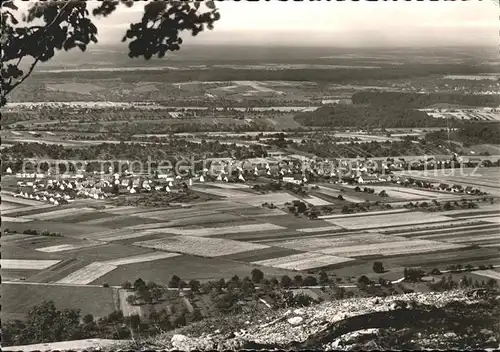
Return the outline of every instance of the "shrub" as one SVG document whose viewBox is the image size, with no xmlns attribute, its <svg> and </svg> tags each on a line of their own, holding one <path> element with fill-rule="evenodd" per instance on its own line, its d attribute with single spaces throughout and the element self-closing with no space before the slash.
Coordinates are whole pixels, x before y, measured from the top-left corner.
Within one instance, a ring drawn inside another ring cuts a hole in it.
<svg viewBox="0 0 500 352">
<path fill-rule="evenodd" d="M 201 285 L 199 281 L 195 280 L 190 280 L 188 284 L 190 288 L 193 293 L 198 293 L 200 291 Z"/>
<path fill-rule="evenodd" d="M 255 283 L 259 283 L 264 277 L 264 273 L 260 270 L 256 268 L 251 271 L 251 277 L 253 282 Z"/>
<path fill-rule="evenodd" d="M 377 262 L 374 262 L 372 268 L 375 273 L 383 273 L 385 271 L 383 265 L 383 263 L 379 261 L 375 261 Z"/>
<path fill-rule="evenodd" d="M 405 268 L 404 271 L 404 280 L 410 282 L 416 282 L 420 281 L 422 277 L 425 274 L 423 270 L 416 268 Z"/>
<path fill-rule="evenodd" d="M 311 276 L 306 276 L 302 282 L 302 285 L 305 286 L 317 286 L 318 284 L 317 279 L 315 277 Z"/>
<path fill-rule="evenodd" d="M 322 269 L 319 273 L 319 282 L 323 284 L 327 283 L 329 282 L 329 278 L 327 273 L 323 270 Z"/>
<path fill-rule="evenodd" d="M 281 286 L 285 288 L 287 288 L 291 286 L 293 282 L 291 278 L 289 276 L 285 275 L 284 274 L 281 278 L 280 283 Z"/>
<path fill-rule="evenodd" d="M 132 284 L 128 281 L 124 281 L 126 282 L 123 282 L 121 286 L 123 289 L 127 289 L 127 290 L 132 288 Z"/>
<path fill-rule="evenodd" d="M 365 285 L 370 285 L 372 283 L 370 279 L 367 276 L 363 275 L 359 277 L 357 281 L 359 285 L 360 284 Z"/>
<path fill-rule="evenodd" d="M 293 284 L 297 286 L 301 286 L 302 284 L 303 279 L 301 275 L 296 275 L 293 280 Z"/>
<path fill-rule="evenodd" d="M 136 303 L 137 297 L 134 295 L 128 295 L 126 299 L 127 303 L 131 305 L 135 305 Z"/>
<path fill-rule="evenodd" d="M 440 275 L 442 274 L 440 270 L 437 268 L 433 268 L 429 273 L 432 275 Z"/>
<path fill-rule="evenodd" d="M 179 287 L 181 280 L 178 276 L 175 275 L 174 274 L 168 284 L 168 287 L 171 288 L 179 288 Z"/>
</svg>

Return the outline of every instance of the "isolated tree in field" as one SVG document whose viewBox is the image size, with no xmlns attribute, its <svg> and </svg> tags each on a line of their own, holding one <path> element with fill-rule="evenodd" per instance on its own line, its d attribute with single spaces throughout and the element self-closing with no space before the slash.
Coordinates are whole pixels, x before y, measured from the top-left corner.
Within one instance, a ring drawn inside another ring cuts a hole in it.
<svg viewBox="0 0 500 352">
<path fill-rule="evenodd" d="M 421 280 L 421 279 L 425 274 L 426 273 L 422 270 L 418 268 L 404 268 L 404 280 L 410 282 L 417 282 Z"/>
<path fill-rule="evenodd" d="M 366 286 L 371 284 L 371 281 L 367 276 L 363 275 L 358 278 L 358 284 L 365 285 L 366 285 Z"/>
<path fill-rule="evenodd" d="M 374 262 L 372 268 L 375 273 L 383 273 L 385 271 L 383 265 L 383 263 L 379 261 L 375 261 L 377 262 Z"/>
<path fill-rule="evenodd" d="M 324 284 L 328 283 L 329 282 L 329 278 L 327 273 L 323 270 L 322 269 L 319 273 L 319 283 Z"/>
<path fill-rule="evenodd" d="M 303 279 L 301 275 L 297 275 L 295 276 L 294 276 L 293 280 L 293 284 L 297 286 L 301 286 L 303 281 Z"/>
<path fill-rule="evenodd" d="M 198 293 L 200 289 L 201 285 L 199 281 L 195 280 L 190 280 L 188 284 L 190 288 L 193 293 Z"/>
<path fill-rule="evenodd" d="M 318 284 L 317 279 L 315 277 L 311 276 L 306 276 L 308 277 L 305 277 L 302 283 L 302 285 L 307 286 L 317 286 Z"/>
<path fill-rule="evenodd" d="M 291 278 L 289 276 L 285 275 L 281 277 L 280 284 L 282 287 L 287 288 L 291 286 L 293 282 Z"/>
<path fill-rule="evenodd" d="M 168 284 L 168 287 L 171 288 L 178 288 L 180 284 L 181 280 L 178 276 L 175 275 L 174 274 Z"/>
<path fill-rule="evenodd" d="M 76 0 L 62 1 L 32 2 L 24 14 L 18 7 L 19 1 L 1 1 L 0 47 L 1 77 L 1 97 L 0 106 L 5 105 L 8 95 L 30 75 L 38 63 L 52 59 L 57 51 L 67 51 L 77 48 L 84 52 L 88 45 L 98 42 L 98 29 L 93 22 L 96 18 L 109 16 L 121 6 L 134 7 L 134 1 L 103 0 L 95 9 L 90 9 L 90 2 Z M 129 41 L 129 58 L 142 57 L 147 60 L 155 56 L 164 57 L 167 52 L 179 50 L 182 43 L 180 32 L 186 31 L 195 36 L 206 28 L 213 29 L 213 23 L 220 19 L 220 15 L 213 1 L 175 0 L 166 0 L 162 1 L 151 1 L 145 5 L 143 17 L 140 22 L 132 23 L 124 35 L 122 42 Z"/>
<path fill-rule="evenodd" d="M 140 291 L 146 288 L 147 287 L 145 282 L 140 278 L 139 278 L 135 280 L 133 286 L 136 291 Z"/>
<path fill-rule="evenodd" d="M 256 268 L 251 271 L 251 277 L 253 282 L 255 283 L 259 283 L 264 277 L 264 273 L 260 270 Z"/>
</svg>

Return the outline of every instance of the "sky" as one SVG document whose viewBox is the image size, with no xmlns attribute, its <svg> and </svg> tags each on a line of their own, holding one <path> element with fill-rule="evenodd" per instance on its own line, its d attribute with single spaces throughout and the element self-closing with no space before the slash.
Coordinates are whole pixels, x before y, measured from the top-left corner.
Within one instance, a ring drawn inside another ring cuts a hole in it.
<svg viewBox="0 0 500 352">
<path fill-rule="evenodd" d="M 215 23 L 214 31 L 206 31 L 193 38 L 190 34 L 181 34 L 185 45 L 198 44 L 223 44 L 317 46 L 412 46 L 416 45 L 429 46 L 444 45 L 448 46 L 476 44 L 498 48 L 500 41 L 499 37 L 500 11 L 498 0 L 436 1 L 363 1 L 297 1 L 261 0 L 256 2 L 227 0 L 215 2 L 221 13 L 221 19 Z M 109 44 L 119 44 L 130 22 L 140 20 L 144 2 L 139 0 L 130 8 L 122 6 L 109 17 L 100 19 L 95 22 L 99 30 L 99 46 Z M 20 3 L 16 1 L 23 9 L 29 2 Z M 97 1 L 88 1 L 96 6 Z"/>
<path fill-rule="evenodd" d="M 229 0 L 216 2 L 221 14 L 221 19 L 215 23 L 215 30 L 205 32 L 194 38 L 189 38 L 188 34 L 183 35 L 186 44 L 252 44 L 297 45 L 376 46 L 393 45 L 397 46 L 414 45 L 467 45 L 474 44 L 498 47 L 499 41 L 500 8 L 497 0 L 441 1 L 381 1 L 377 2 L 359 1 L 283 1 L 275 0 L 254 2 Z M 98 21 L 98 25 L 101 43 L 118 43 L 130 22 L 141 18 L 142 4 L 136 4 L 131 8 L 125 7 L 109 17 Z"/>
</svg>

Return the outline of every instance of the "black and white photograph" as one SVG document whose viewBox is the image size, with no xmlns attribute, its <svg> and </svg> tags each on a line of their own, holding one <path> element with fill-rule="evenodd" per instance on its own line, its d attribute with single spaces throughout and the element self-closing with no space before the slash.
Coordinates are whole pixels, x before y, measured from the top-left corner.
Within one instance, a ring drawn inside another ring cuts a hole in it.
<svg viewBox="0 0 500 352">
<path fill-rule="evenodd" d="M 500 11 L 499 0 L 425 1 L 162 0 L 156 1 L 2 0 L 0 29 L 1 125 L 1 347 L 3 351 L 140 351 L 313 350 L 336 351 L 399 350 L 496 350 L 500 348 Z"/>
</svg>

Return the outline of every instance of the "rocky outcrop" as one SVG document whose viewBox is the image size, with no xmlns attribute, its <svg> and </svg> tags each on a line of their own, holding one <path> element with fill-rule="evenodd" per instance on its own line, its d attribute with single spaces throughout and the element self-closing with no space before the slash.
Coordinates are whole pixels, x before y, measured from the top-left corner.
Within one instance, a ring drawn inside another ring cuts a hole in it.
<svg viewBox="0 0 500 352">
<path fill-rule="evenodd" d="M 474 292 L 457 290 L 443 293 L 414 293 L 387 297 L 350 299 L 327 302 L 318 305 L 292 310 L 277 311 L 266 317 L 252 320 L 246 315 L 242 328 L 235 323 L 230 325 L 231 332 L 222 332 L 213 328 L 195 334 L 173 335 L 168 344 L 161 349 L 190 350 L 219 350 L 262 349 L 271 350 L 275 349 L 296 350 L 310 349 L 333 350 L 349 350 L 447 348 L 497 348 L 500 335 L 500 318 L 498 301 L 496 294 L 492 296 L 487 292 Z"/>
</svg>

